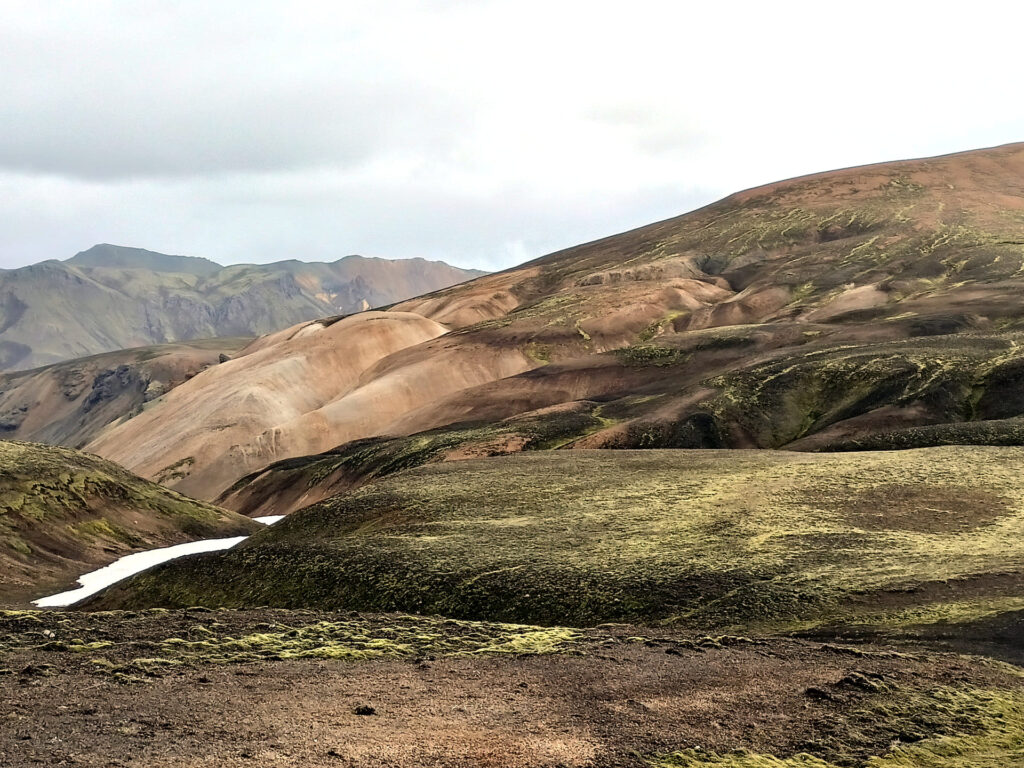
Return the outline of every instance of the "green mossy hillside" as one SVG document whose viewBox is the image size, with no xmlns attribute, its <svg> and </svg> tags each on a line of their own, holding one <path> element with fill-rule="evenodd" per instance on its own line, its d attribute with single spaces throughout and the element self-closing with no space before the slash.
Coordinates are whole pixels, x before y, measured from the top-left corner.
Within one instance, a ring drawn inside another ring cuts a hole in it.
<svg viewBox="0 0 1024 768">
<path fill-rule="evenodd" d="M 35 594 L 74 581 L 74 577 L 131 551 L 197 539 L 247 534 L 262 527 L 232 512 L 187 497 L 133 475 L 116 464 L 79 451 L 40 444 L 0 441 L 0 601 Z"/>
<path fill-rule="evenodd" d="M 1018 535 L 1024 520 L 1024 450 L 1013 448 L 942 448 L 902 452 L 816 454 L 749 451 L 568 451 L 529 453 L 414 468 L 302 510 L 231 551 L 168 564 L 116 586 L 94 600 L 93 607 L 184 606 L 270 606 L 435 613 L 463 619 L 585 626 L 607 621 L 670 622 L 703 631 L 800 630 L 888 610 L 895 615 L 910 609 L 990 600 L 1020 588 L 1024 571 L 1024 544 Z"/>
</svg>

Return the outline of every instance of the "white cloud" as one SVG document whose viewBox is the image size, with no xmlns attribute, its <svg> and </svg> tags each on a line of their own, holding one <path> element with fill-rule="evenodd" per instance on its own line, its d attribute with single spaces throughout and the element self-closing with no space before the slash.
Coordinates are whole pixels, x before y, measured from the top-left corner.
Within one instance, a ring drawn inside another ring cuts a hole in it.
<svg viewBox="0 0 1024 768">
<path fill-rule="evenodd" d="M 649 0 L 624 3 L 526 0 L 330 2 L 9 2 L 0 36 L 0 267 L 67 255 L 102 240 L 232 261 L 335 257 L 353 252 L 396 257 L 421 255 L 489 269 L 681 212 L 743 187 L 833 167 L 971 148 L 1024 138 L 1024 105 L 1017 99 L 1019 10 L 1001 3 L 863 2 L 855 6 L 804 2 L 699 4 Z"/>
</svg>

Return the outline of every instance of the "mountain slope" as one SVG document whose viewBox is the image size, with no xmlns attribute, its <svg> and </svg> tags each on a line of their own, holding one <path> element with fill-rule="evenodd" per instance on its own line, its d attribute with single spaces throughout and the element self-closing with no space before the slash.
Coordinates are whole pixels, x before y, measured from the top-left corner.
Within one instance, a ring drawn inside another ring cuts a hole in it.
<svg viewBox="0 0 1024 768">
<path fill-rule="evenodd" d="M 0 438 L 62 445 L 79 449 L 114 421 L 134 415 L 172 389 L 211 365 L 215 365 L 235 354 L 251 340 L 222 338 L 123 350 L 63 362 L 37 369 L 0 374 Z"/>
<path fill-rule="evenodd" d="M 284 328 L 301 321 L 384 305 L 483 274 L 421 259 L 392 261 L 349 256 L 332 263 L 306 263 L 293 260 L 261 265 L 221 266 L 207 260 L 101 244 L 64 262 L 49 261 L 15 270 L 0 270 L 0 370 L 18 370 L 112 350 L 215 336 L 251 336 Z"/>
<path fill-rule="evenodd" d="M 111 458 L 120 456 L 125 427 L 140 440 L 132 443 L 132 458 L 137 472 L 190 494 L 212 498 L 223 486 L 223 477 L 249 472 L 281 454 L 303 454 L 325 449 L 336 443 L 338 434 L 357 436 L 378 418 L 403 411 L 402 389 L 417 385 L 411 380 L 396 381 L 394 389 L 368 385 L 381 361 L 399 350 L 445 334 L 443 325 L 411 313 L 370 311 L 343 318 L 302 324 L 257 340 L 231 360 L 208 369 L 174 389 L 141 414 L 99 435 L 87 448 Z"/>
<path fill-rule="evenodd" d="M 393 311 L 421 315 L 455 331 L 390 353 L 362 375 L 359 389 L 389 406 L 378 411 L 364 407 L 358 424 L 327 409 L 316 423 L 295 428 L 316 434 L 316 451 L 362 437 L 412 434 L 463 423 L 487 424 L 559 406 L 594 408 L 602 423 L 561 440 L 558 447 L 741 447 L 827 449 L 854 447 L 869 439 L 873 448 L 968 442 L 1018 443 L 1024 406 L 1017 384 L 1024 375 L 1021 332 L 1024 323 L 1024 144 L 943 157 L 883 164 L 810 176 L 743 192 L 689 214 L 560 252 L 516 268 L 397 304 Z M 185 458 L 176 438 L 185 427 L 163 404 L 114 430 L 93 448 L 148 475 Z M 250 432 L 237 449 L 267 462 L 296 456 L 301 438 L 270 446 L 261 432 Z M 221 463 L 193 490 L 211 498 L 255 466 Z M 224 382 L 207 371 L 180 393 L 195 403 L 214 397 Z M 153 431 L 165 434 L 163 448 L 152 445 Z"/>
<path fill-rule="evenodd" d="M 197 539 L 244 535 L 261 526 L 231 512 L 197 501 L 138 478 L 118 466 L 94 456 L 62 448 L 29 443 L 0 441 L 0 603 L 38 596 L 68 584 L 80 574 L 110 562 L 131 551 L 174 544 Z"/>
</svg>

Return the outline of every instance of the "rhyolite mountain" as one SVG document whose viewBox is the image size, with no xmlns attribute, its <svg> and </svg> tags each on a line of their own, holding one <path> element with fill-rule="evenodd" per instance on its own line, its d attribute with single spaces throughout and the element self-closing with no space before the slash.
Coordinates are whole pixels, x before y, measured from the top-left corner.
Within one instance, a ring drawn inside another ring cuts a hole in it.
<svg viewBox="0 0 1024 768">
<path fill-rule="evenodd" d="M 108 410 L 76 431 L 88 448 L 161 483 L 245 513 L 292 513 L 228 551 L 180 558 L 116 584 L 62 615 L 0 612 L 2 692 L 14 714 L 0 750 L 53 764 L 73 755 L 117 762 L 144 740 L 147 753 L 187 764 L 249 760 L 297 759 L 309 764 L 724 767 L 1020 766 L 1024 738 L 1024 565 L 1024 144 L 970 153 L 827 173 L 742 192 L 706 208 L 376 311 L 296 323 L 172 381 L 142 360 L 126 361 L 125 393 L 111 400 L 107 360 L 91 387 Z M 133 373 L 170 384 L 161 394 L 98 428 L 134 400 Z M 223 717 L 225 699 L 246 702 L 246 722 Z M 67 425 L 89 416 L 87 396 L 68 405 Z M 199 756 L 182 732 L 223 747 Z M 27 413 L 45 430 L 45 406 Z"/>
<path fill-rule="evenodd" d="M 101 433 L 88 448 L 150 478 L 170 477 L 174 488 L 211 500 L 241 477 L 279 460 L 328 451 L 350 441 L 410 439 L 406 445 L 385 449 L 399 456 L 394 466 L 538 448 L 782 448 L 806 450 L 917 447 L 950 443 L 1021 444 L 1024 429 L 1024 144 L 929 159 L 896 162 L 819 174 L 751 189 L 682 216 L 539 258 L 524 265 L 336 323 L 316 320 L 258 340 L 227 363 L 208 369 L 173 390 L 143 413 Z M 314 480 L 362 477 L 375 452 L 359 442 L 319 467 Z M 291 492 L 291 504 L 318 500 Z"/>
<path fill-rule="evenodd" d="M 170 390 L 209 367 L 224 362 L 250 342 L 251 338 L 222 338 L 182 342 L 120 350 L 61 362 L 35 369 L 0 373 L 0 439 L 26 441 L 80 448 L 93 439 L 111 423 L 135 415 Z"/>
<path fill-rule="evenodd" d="M 52 260 L 13 270 L 0 270 L 0 370 L 26 369 L 68 359 L 120 349 L 210 337 L 255 336 L 318 317 L 348 313 L 385 305 L 484 274 L 422 259 L 393 260 L 348 256 L 331 263 L 312 263 L 290 260 L 267 264 L 218 265 L 210 260 L 100 244 L 65 261 Z"/>
</svg>

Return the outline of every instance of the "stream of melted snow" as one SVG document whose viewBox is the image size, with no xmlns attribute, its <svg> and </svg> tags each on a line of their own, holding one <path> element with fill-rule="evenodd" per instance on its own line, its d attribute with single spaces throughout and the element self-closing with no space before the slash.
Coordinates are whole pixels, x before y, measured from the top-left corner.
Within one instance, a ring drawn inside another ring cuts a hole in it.
<svg viewBox="0 0 1024 768">
<path fill-rule="evenodd" d="M 34 605 L 43 608 L 66 607 L 86 598 L 117 582 L 156 565 L 187 555 L 228 549 L 245 540 L 246 536 L 202 540 L 127 555 L 104 567 L 79 577 L 78 582 L 81 586 L 77 588 L 33 601 Z M 251 519 L 270 526 L 282 519 L 282 515 L 256 517 Z"/>
</svg>

